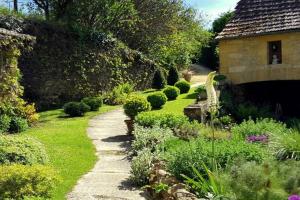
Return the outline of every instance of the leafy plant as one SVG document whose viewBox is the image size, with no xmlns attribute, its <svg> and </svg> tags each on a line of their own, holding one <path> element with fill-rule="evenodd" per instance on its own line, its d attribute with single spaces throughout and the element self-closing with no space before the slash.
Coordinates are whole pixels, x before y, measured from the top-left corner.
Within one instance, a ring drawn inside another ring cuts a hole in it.
<svg viewBox="0 0 300 200">
<path fill-rule="evenodd" d="M 169 70 L 167 80 L 168 85 L 173 86 L 179 81 L 179 73 L 176 67 L 172 65 Z"/>
<path fill-rule="evenodd" d="M 81 101 L 84 103 L 89 106 L 90 106 L 92 112 L 93 111 L 98 111 L 101 106 L 103 105 L 103 101 L 101 97 L 88 97 L 86 98 L 85 98 Z"/>
<path fill-rule="evenodd" d="M 24 131 L 29 128 L 29 126 L 27 120 L 23 118 L 19 117 L 13 117 L 10 122 L 9 132 L 14 133 L 19 133 Z"/>
<path fill-rule="evenodd" d="M 174 137 L 173 133 L 170 129 L 166 128 L 162 128 L 158 126 L 154 126 L 153 128 L 146 128 L 139 126 L 135 126 L 135 130 L 134 133 L 135 139 L 132 143 L 132 150 L 134 154 L 136 154 L 141 151 L 147 149 L 151 151 L 149 152 L 154 152 L 157 146 L 157 145 L 161 144 L 170 139 Z"/>
<path fill-rule="evenodd" d="M 265 118 L 272 118 L 273 116 L 269 106 L 261 106 L 259 107 L 253 104 L 249 103 L 241 103 L 243 104 L 239 104 L 234 112 L 235 117 L 236 115 L 237 120 L 241 121 L 246 120 L 250 118 L 254 119 Z"/>
<path fill-rule="evenodd" d="M 133 159 L 131 163 L 131 173 L 130 180 L 134 183 L 139 186 L 143 186 L 148 184 L 149 182 L 149 178 L 151 167 L 152 167 L 155 156 L 150 150 L 146 149 L 146 150 L 139 152 L 139 154 L 135 157 Z"/>
<path fill-rule="evenodd" d="M 158 109 L 162 108 L 163 105 L 165 105 L 168 99 L 166 95 L 162 92 L 159 92 L 152 94 L 147 97 L 148 102 L 150 103 L 152 108 L 154 109 Z"/>
<path fill-rule="evenodd" d="M 156 184 L 151 187 L 154 189 L 155 193 L 159 194 L 160 193 L 166 191 L 168 191 L 169 187 L 168 185 L 163 183 L 158 183 L 160 184 Z"/>
<path fill-rule="evenodd" d="M 149 111 L 151 110 L 151 105 L 144 97 L 140 96 L 131 96 L 126 102 L 123 107 L 124 109 L 125 114 L 132 119 L 136 119 L 135 118 L 138 114 L 142 112 Z"/>
<path fill-rule="evenodd" d="M 167 84 L 164 76 L 161 70 L 157 70 L 154 75 L 153 81 L 152 84 L 152 88 L 155 89 L 161 89 L 165 88 L 166 84 Z"/>
<path fill-rule="evenodd" d="M 163 91 L 166 96 L 167 96 L 168 100 L 176 100 L 176 98 L 180 95 L 180 91 L 177 87 L 171 86 L 167 86 L 169 87 L 166 87 Z"/>
<path fill-rule="evenodd" d="M 9 116 L 5 115 L 0 115 L 0 134 L 3 133 L 7 132 L 9 130 L 11 119 Z"/>
<path fill-rule="evenodd" d="M 65 113 L 72 117 L 77 117 L 84 116 L 85 113 L 91 110 L 90 106 L 89 106 L 86 104 L 82 102 L 68 102 L 70 103 L 66 103 L 63 108 Z"/>
<path fill-rule="evenodd" d="M 205 170 L 205 174 L 202 175 L 196 168 L 192 166 L 192 170 L 195 175 L 196 178 L 190 178 L 184 175 L 182 175 L 185 180 L 185 181 L 197 195 L 201 198 L 201 197 L 212 196 L 213 199 L 225 199 L 224 194 L 224 190 L 221 183 L 218 181 L 214 173 L 210 170 L 208 168 L 203 162 L 202 165 Z"/>
<path fill-rule="evenodd" d="M 134 91 L 134 86 L 128 83 L 124 83 L 126 84 L 121 84 L 114 87 L 112 91 L 109 93 L 108 94 L 105 99 L 105 102 L 110 105 L 121 105 L 125 103 L 127 98 L 128 98 L 130 94 Z"/>
<path fill-rule="evenodd" d="M 286 125 L 280 122 L 278 122 L 272 119 L 258 119 L 255 121 L 251 119 L 243 122 L 239 125 L 237 125 L 232 128 L 232 132 L 235 137 L 240 137 L 245 139 L 247 136 L 266 135 L 271 135 L 269 134 L 278 135 L 282 135 L 288 132 L 289 132 L 289 130 L 286 126 Z"/>
<path fill-rule="evenodd" d="M 32 166 L 20 165 L 0 165 L 0 194 L 1 198 L 6 199 L 23 199 L 26 197 L 38 197 L 46 199 L 46 198 L 50 198 L 52 191 L 56 185 L 59 181 L 59 178 L 57 174 L 52 168 L 44 166 L 36 165 Z"/>
<path fill-rule="evenodd" d="M 205 92 L 206 94 L 206 89 L 205 85 L 202 85 L 198 87 L 197 88 L 195 91 L 196 93 L 200 93 Z"/>
<path fill-rule="evenodd" d="M 180 89 L 180 93 L 183 94 L 188 93 L 190 91 L 191 85 L 189 82 L 185 81 L 179 81 L 175 84 L 175 88 L 176 87 Z"/>
<path fill-rule="evenodd" d="M 202 125 L 195 121 L 191 122 L 187 122 L 180 125 L 176 127 L 174 131 L 176 136 L 182 139 L 186 140 L 190 140 L 190 139 L 198 137 L 200 134 L 200 130 L 203 128 Z"/>
<path fill-rule="evenodd" d="M 2 135 L 4 136 L 0 136 L 0 164 L 11 164 L 16 163 L 25 165 L 30 164 L 28 165 L 37 164 L 44 164 L 48 162 L 48 158 L 44 147 L 40 142 L 30 137 L 22 136 L 6 136 Z"/>
</svg>

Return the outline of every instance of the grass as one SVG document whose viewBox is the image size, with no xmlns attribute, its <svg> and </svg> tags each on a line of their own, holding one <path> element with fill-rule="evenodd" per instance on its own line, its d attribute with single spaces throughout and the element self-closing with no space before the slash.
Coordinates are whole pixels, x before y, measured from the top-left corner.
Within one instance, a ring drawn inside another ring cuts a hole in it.
<svg viewBox="0 0 300 200">
<path fill-rule="evenodd" d="M 53 193 L 53 197 L 50 199 L 57 200 L 63 200 L 75 185 L 78 179 L 92 168 L 97 160 L 95 153 L 95 149 L 91 141 L 87 136 L 86 131 L 88 124 L 90 118 L 99 114 L 110 111 L 117 108 L 116 106 L 103 106 L 99 112 L 91 112 L 80 118 L 68 118 L 63 115 L 61 110 L 54 110 L 40 113 L 41 116 L 39 124 L 23 133 L 32 136 L 38 139 L 44 144 L 49 155 L 51 164 L 59 173 L 63 180 L 61 182 Z"/>
<path fill-rule="evenodd" d="M 197 94 L 193 91 L 195 91 L 195 88 L 192 88 L 188 94 L 184 94 L 180 95 L 177 99 L 173 101 L 169 101 L 165 104 L 163 108 L 159 110 L 153 110 L 152 112 L 160 113 L 165 112 L 176 114 L 184 115 L 183 110 L 184 112 L 184 108 L 194 103 L 197 97 Z M 141 93 L 145 96 L 147 96 L 156 91 L 157 90 L 151 90 Z"/>
</svg>

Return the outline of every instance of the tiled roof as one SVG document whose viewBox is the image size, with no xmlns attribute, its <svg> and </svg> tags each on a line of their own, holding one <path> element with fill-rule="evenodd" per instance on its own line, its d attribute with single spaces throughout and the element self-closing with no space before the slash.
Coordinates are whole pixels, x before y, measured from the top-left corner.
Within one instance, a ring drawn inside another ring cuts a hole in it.
<svg viewBox="0 0 300 200">
<path fill-rule="evenodd" d="M 240 0 L 236 8 L 235 15 L 231 21 L 227 24 L 225 28 L 217 37 L 218 40 L 225 39 L 244 37 L 250 36 L 270 34 L 278 32 L 283 32 L 300 31 L 300 0 Z"/>
</svg>

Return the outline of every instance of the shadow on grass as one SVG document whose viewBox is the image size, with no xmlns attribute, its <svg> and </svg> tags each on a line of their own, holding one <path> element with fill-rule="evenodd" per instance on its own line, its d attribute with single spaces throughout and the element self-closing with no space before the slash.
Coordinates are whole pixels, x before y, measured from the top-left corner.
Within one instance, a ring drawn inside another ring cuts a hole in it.
<svg viewBox="0 0 300 200">
<path fill-rule="evenodd" d="M 160 91 L 161 90 L 154 89 L 150 89 L 141 93 L 143 94 L 147 94 Z"/>
</svg>

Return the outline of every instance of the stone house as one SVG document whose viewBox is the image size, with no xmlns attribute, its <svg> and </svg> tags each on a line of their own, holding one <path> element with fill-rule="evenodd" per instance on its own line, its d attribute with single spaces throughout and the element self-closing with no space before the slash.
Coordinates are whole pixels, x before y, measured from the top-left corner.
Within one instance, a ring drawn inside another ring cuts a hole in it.
<svg viewBox="0 0 300 200">
<path fill-rule="evenodd" d="M 300 80 L 300 0 L 240 0 L 236 8 L 234 17 L 221 33 L 216 37 L 219 42 L 220 60 L 220 73 L 225 75 L 235 84 L 239 84 L 266 81 L 289 80 Z"/>
</svg>

